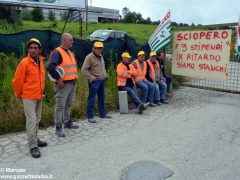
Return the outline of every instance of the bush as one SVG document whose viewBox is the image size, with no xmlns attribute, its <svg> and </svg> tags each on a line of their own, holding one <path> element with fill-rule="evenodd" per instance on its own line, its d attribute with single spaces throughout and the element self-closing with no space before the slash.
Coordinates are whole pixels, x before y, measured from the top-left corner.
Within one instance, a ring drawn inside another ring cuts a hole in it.
<svg viewBox="0 0 240 180">
<path fill-rule="evenodd" d="M 67 21 L 68 15 L 68 11 L 65 11 L 60 14 L 61 20 L 65 21 L 66 19 Z"/>
<path fill-rule="evenodd" d="M 55 21 L 56 17 L 55 19 L 55 13 L 53 11 L 49 11 L 48 15 L 48 19 L 51 21 Z"/>
<path fill-rule="evenodd" d="M 38 22 L 40 22 L 44 20 L 44 18 L 42 8 L 34 8 L 31 13 L 32 15 L 32 20 Z"/>
<path fill-rule="evenodd" d="M 0 5 L 0 19 L 7 22 L 7 23 L 17 25 L 22 25 L 22 20 L 20 16 L 20 13 L 19 12 L 15 7 L 9 6 Z"/>
<path fill-rule="evenodd" d="M 32 19 L 32 14 L 31 10 L 25 9 L 23 9 L 21 13 L 21 16 L 23 20 L 27 21 L 31 21 Z"/>
</svg>

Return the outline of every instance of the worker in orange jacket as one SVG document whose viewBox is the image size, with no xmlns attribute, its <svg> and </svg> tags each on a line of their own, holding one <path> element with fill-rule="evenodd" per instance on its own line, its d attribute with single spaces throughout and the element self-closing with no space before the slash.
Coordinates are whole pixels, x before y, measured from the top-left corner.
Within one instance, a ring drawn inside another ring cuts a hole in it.
<svg viewBox="0 0 240 180">
<path fill-rule="evenodd" d="M 165 82 L 163 77 L 162 74 L 159 62 L 156 59 L 156 52 L 153 51 L 150 53 L 149 60 L 147 60 L 147 71 L 146 78 L 155 85 L 156 88 L 154 96 L 157 101 L 164 104 L 168 104 L 168 102 L 166 100 L 166 95 L 167 87 L 166 82 Z"/>
<path fill-rule="evenodd" d="M 128 95 L 132 98 L 133 102 L 135 103 L 138 108 L 138 114 L 142 114 L 143 110 L 147 109 L 146 108 L 144 105 L 144 104 L 137 95 L 134 78 L 135 77 L 137 76 L 137 72 L 133 65 L 131 64 L 130 63 L 129 65 L 131 56 L 127 52 L 123 52 L 121 56 L 122 58 L 121 63 L 118 63 L 116 73 L 117 71 L 117 83 L 119 91 L 127 91 Z"/>
<path fill-rule="evenodd" d="M 145 60 L 146 56 L 144 51 L 140 51 L 139 50 L 137 59 L 133 62 L 132 63 L 134 67 L 135 67 L 137 71 L 137 75 L 135 78 L 136 86 L 142 90 L 141 99 L 144 103 L 149 103 L 150 108 L 151 107 L 155 107 L 159 105 L 161 105 L 158 101 L 156 105 L 154 102 L 155 100 L 154 98 L 155 88 L 154 84 L 150 82 L 146 79 L 147 69 L 147 64 Z"/>
<path fill-rule="evenodd" d="M 45 73 L 43 61 L 43 57 L 40 56 L 41 50 L 41 44 L 38 39 L 32 38 L 27 43 L 28 50 L 28 54 L 19 64 L 14 75 L 14 78 L 12 82 L 15 96 L 22 99 L 24 111 L 26 118 L 26 130 L 30 152 L 33 158 L 37 158 L 41 156 L 40 152 L 38 147 L 42 147 L 47 146 L 47 143 L 38 139 L 37 135 L 39 124 L 41 117 L 42 107 L 43 95 L 45 83 Z"/>
<path fill-rule="evenodd" d="M 48 64 L 47 69 L 52 78 L 55 79 L 54 90 L 55 88 L 55 96 L 56 102 L 54 118 L 55 124 L 55 134 L 59 137 L 66 137 L 62 127 L 64 121 L 64 128 L 69 129 L 78 129 L 80 126 L 72 122 L 71 115 L 71 108 L 75 99 L 75 95 L 77 86 L 78 75 L 77 70 L 77 64 L 74 55 L 70 49 L 73 44 L 73 38 L 71 34 L 67 33 L 63 33 L 61 37 L 61 42 L 60 46 L 55 49 L 52 53 L 49 60 Z M 64 75 L 58 72 L 59 68 L 63 69 Z"/>
</svg>

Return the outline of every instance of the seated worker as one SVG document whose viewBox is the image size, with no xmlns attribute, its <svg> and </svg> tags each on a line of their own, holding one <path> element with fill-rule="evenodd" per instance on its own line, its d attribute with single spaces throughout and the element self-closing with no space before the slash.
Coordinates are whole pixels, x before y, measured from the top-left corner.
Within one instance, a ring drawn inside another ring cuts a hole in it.
<svg viewBox="0 0 240 180">
<path fill-rule="evenodd" d="M 158 53 L 157 58 L 158 63 L 159 61 L 161 72 L 166 82 L 167 86 L 167 93 L 171 93 L 172 89 L 172 84 L 173 78 L 170 76 L 166 74 L 165 69 L 164 56 L 165 58 L 164 53 L 160 52 L 162 53 Z"/>
<path fill-rule="evenodd" d="M 155 52 L 151 52 L 149 58 L 149 60 L 147 60 L 147 73 L 146 78 L 156 86 L 156 90 L 157 89 L 155 94 L 159 93 L 159 95 L 154 95 L 158 97 L 159 97 L 161 103 L 163 103 L 167 104 L 169 102 L 165 101 L 166 97 L 167 86 L 166 83 L 161 75 L 160 65 L 156 59 L 156 54 Z"/>
<path fill-rule="evenodd" d="M 134 67 L 135 67 L 137 71 L 137 75 L 135 77 L 136 86 L 142 90 L 141 98 L 140 98 L 143 102 L 144 103 L 149 102 L 149 106 L 154 107 L 155 107 L 158 105 L 154 103 L 154 97 L 155 87 L 152 83 L 147 80 L 145 76 L 146 76 L 147 70 L 147 65 L 145 61 L 145 52 L 143 51 L 139 51 L 138 54 L 138 58 L 133 62 L 132 63 Z"/>
<path fill-rule="evenodd" d="M 135 104 L 138 108 L 138 114 L 142 114 L 143 110 L 147 109 L 146 108 L 144 105 L 144 104 L 137 95 L 136 90 L 134 78 L 137 74 L 137 72 L 133 65 L 131 63 L 130 65 L 130 60 L 131 56 L 127 52 L 123 52 L 121 56 L 122 58 L 121 63 L 118 63 L 116 73 L 117 71 L 117 83 L 119 91 L 127 91 L 128 94 L 132 99 Z"/>
</svg>

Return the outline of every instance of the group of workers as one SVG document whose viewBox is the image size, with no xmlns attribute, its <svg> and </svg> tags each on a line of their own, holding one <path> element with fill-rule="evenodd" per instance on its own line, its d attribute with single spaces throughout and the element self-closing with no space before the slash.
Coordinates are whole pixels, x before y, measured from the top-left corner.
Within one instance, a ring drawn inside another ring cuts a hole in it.
<svg viewBox="0 0 240 180">
<path fill-rule="evenodd" d="M 140 51 L 136 60 L 130 63 L 131 57 L 128 52 L 123 52 L 121 62 L 117 67 L 117 85 L 120 91 L 127 91 L 138 108 L 138 113 L 141 114 L 148 106 L 155 107 L 167 102 L 166 99 L 166 94 L 170 89 L 172 78 L 166 75 L 163 60 L 165 54 L 161 53 L 157 56 L 156 52 L 151 52 L 149 60 L 145 61 L 146 56 L 144 51 Z M 22 99 L 25 117 L 26 117 L 26 131 L 30 152 L 33 158 L 39 158 L 41 154 L 38 147 L 43 147 L 47 146 L 47 142 L 41 141 L 37 136 L 39 124 L 41 119 L 42 105 L 44 95 L 45 79 L 45 70 L 41 53 L 42 47 L 40 42 L 37 38 L 32 38 L 27 42 L 28 54 L 18 65 L 12 82 L 15 96 Z M 77 129 L 80 125 L 73 123 L 70 116 L 71 112 L 71 108 L 75 98 L 76 88 L 78 76 L 77 65 L 74 55 L 70 50 L 73 44 L 73 39 L 72 35 L 68 33 L 64 33 L 61 37 L 61 44 L 51 53 L 47 68 L 49 75 L 55 80 L 54 88 L 56 103 L 54 116 L 55 126 L 55 134 L 59 137 L 65 137 L 63 129 Z M 94 111 L 96 96 L 98 96 L 98 105 L 100 118 L 112 118 L 105 110 L 105 80 L 108 77 L 102 53 L 104 47 L 102 42 L 95 42 L 91 53 L 86 56 L 81 70 L 82 74 L 88 81 L 89 93 L 87 101 L 87 117 L 89 123 L 96 123 L 94 116 Z M 137 94 L 136 87 L 142 90 L 140 99 Z M 64 69 L 64 76 L 59 72 L 59 68 Z"/>
<path fill-rule="evenodd" d="M 132 99 L 138 108 L 138 113 L 141 114 L 148 106 L 153 107 L 159 106 L 162 104 L 167 104 L 166 98 L 167 92 L 167 81 L 166 74 L 160 69 L 164 69 L 164 64 L 162 68 L 157 60 L 157 55 L 155 52 L 151 52 L 147 61 L 146 59 L 146 55 L 144 51 L 139 51 L 137 59 L 131 63 L 130 62 L 131 57 L 127 51 L 122 54 L 122 61 L 117 67 L 117 84 L 120 91 L 126 91 Z M 137 94 L 136 87 L 142 90 L 140 99 Z M 165 54 L 160 54 L 159 56 L 160 58 Z M 168 82 L 170 86 L 172 82 Z M 168 78 L 172 81 L 171 77 Z"/>
</svg>

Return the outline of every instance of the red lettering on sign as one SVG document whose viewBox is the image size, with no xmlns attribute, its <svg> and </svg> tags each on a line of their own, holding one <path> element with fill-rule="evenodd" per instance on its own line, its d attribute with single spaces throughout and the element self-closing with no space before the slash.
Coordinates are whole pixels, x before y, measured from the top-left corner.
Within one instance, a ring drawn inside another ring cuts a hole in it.
<svg viewBox="0 0 240 180">
<path fill-rule="evenodd" d="M 222 38 L 225 39 L 228 37 L 228 32 L 227 31 L 223 31 L 222 34 Z"/>
<path fill-rule="evenodd" d="M 215 39 L 226 39 L 229 35 L 227 31 L 221 31 L 223 32 L 215 31 L 210 31 L 206 32 L 204 31 L 200 31 L 198 32 L 188 32 L 178 33 L 177 38 L 178 41 L 184 40 L 188 41 L 186 40 L 196 40 L 200 39 L 198 40 L 204 39 L 208 40 Z"/>
<path fill-rule="evenodd" d="M 177 41 L 181 41 L 183 38 L 181 33 L 180 32 L 177 36 Z"/>
<path fill-rule="evenodd" d="M 194 63 L 187 63 L 177 62 L 178 69 L 179 68 L 192 69 L 194 69 Z"/>
<path fill-rule="evenodd" d="M 213 39 L 217 38 L 221 38 L 219 36 L 219 33 L 218 32 L 214 32 L 214 36 Z"/>
<path fill-rule="evenodd" d="M 213 72 L 213 71 L 222 72 L 226 72 L 226 67 L 222 66 L 214 65 L 203 64 L 199 64 L 199 66 L 198 66 L 200 70 L 208 71 Z"/>
</svg>

